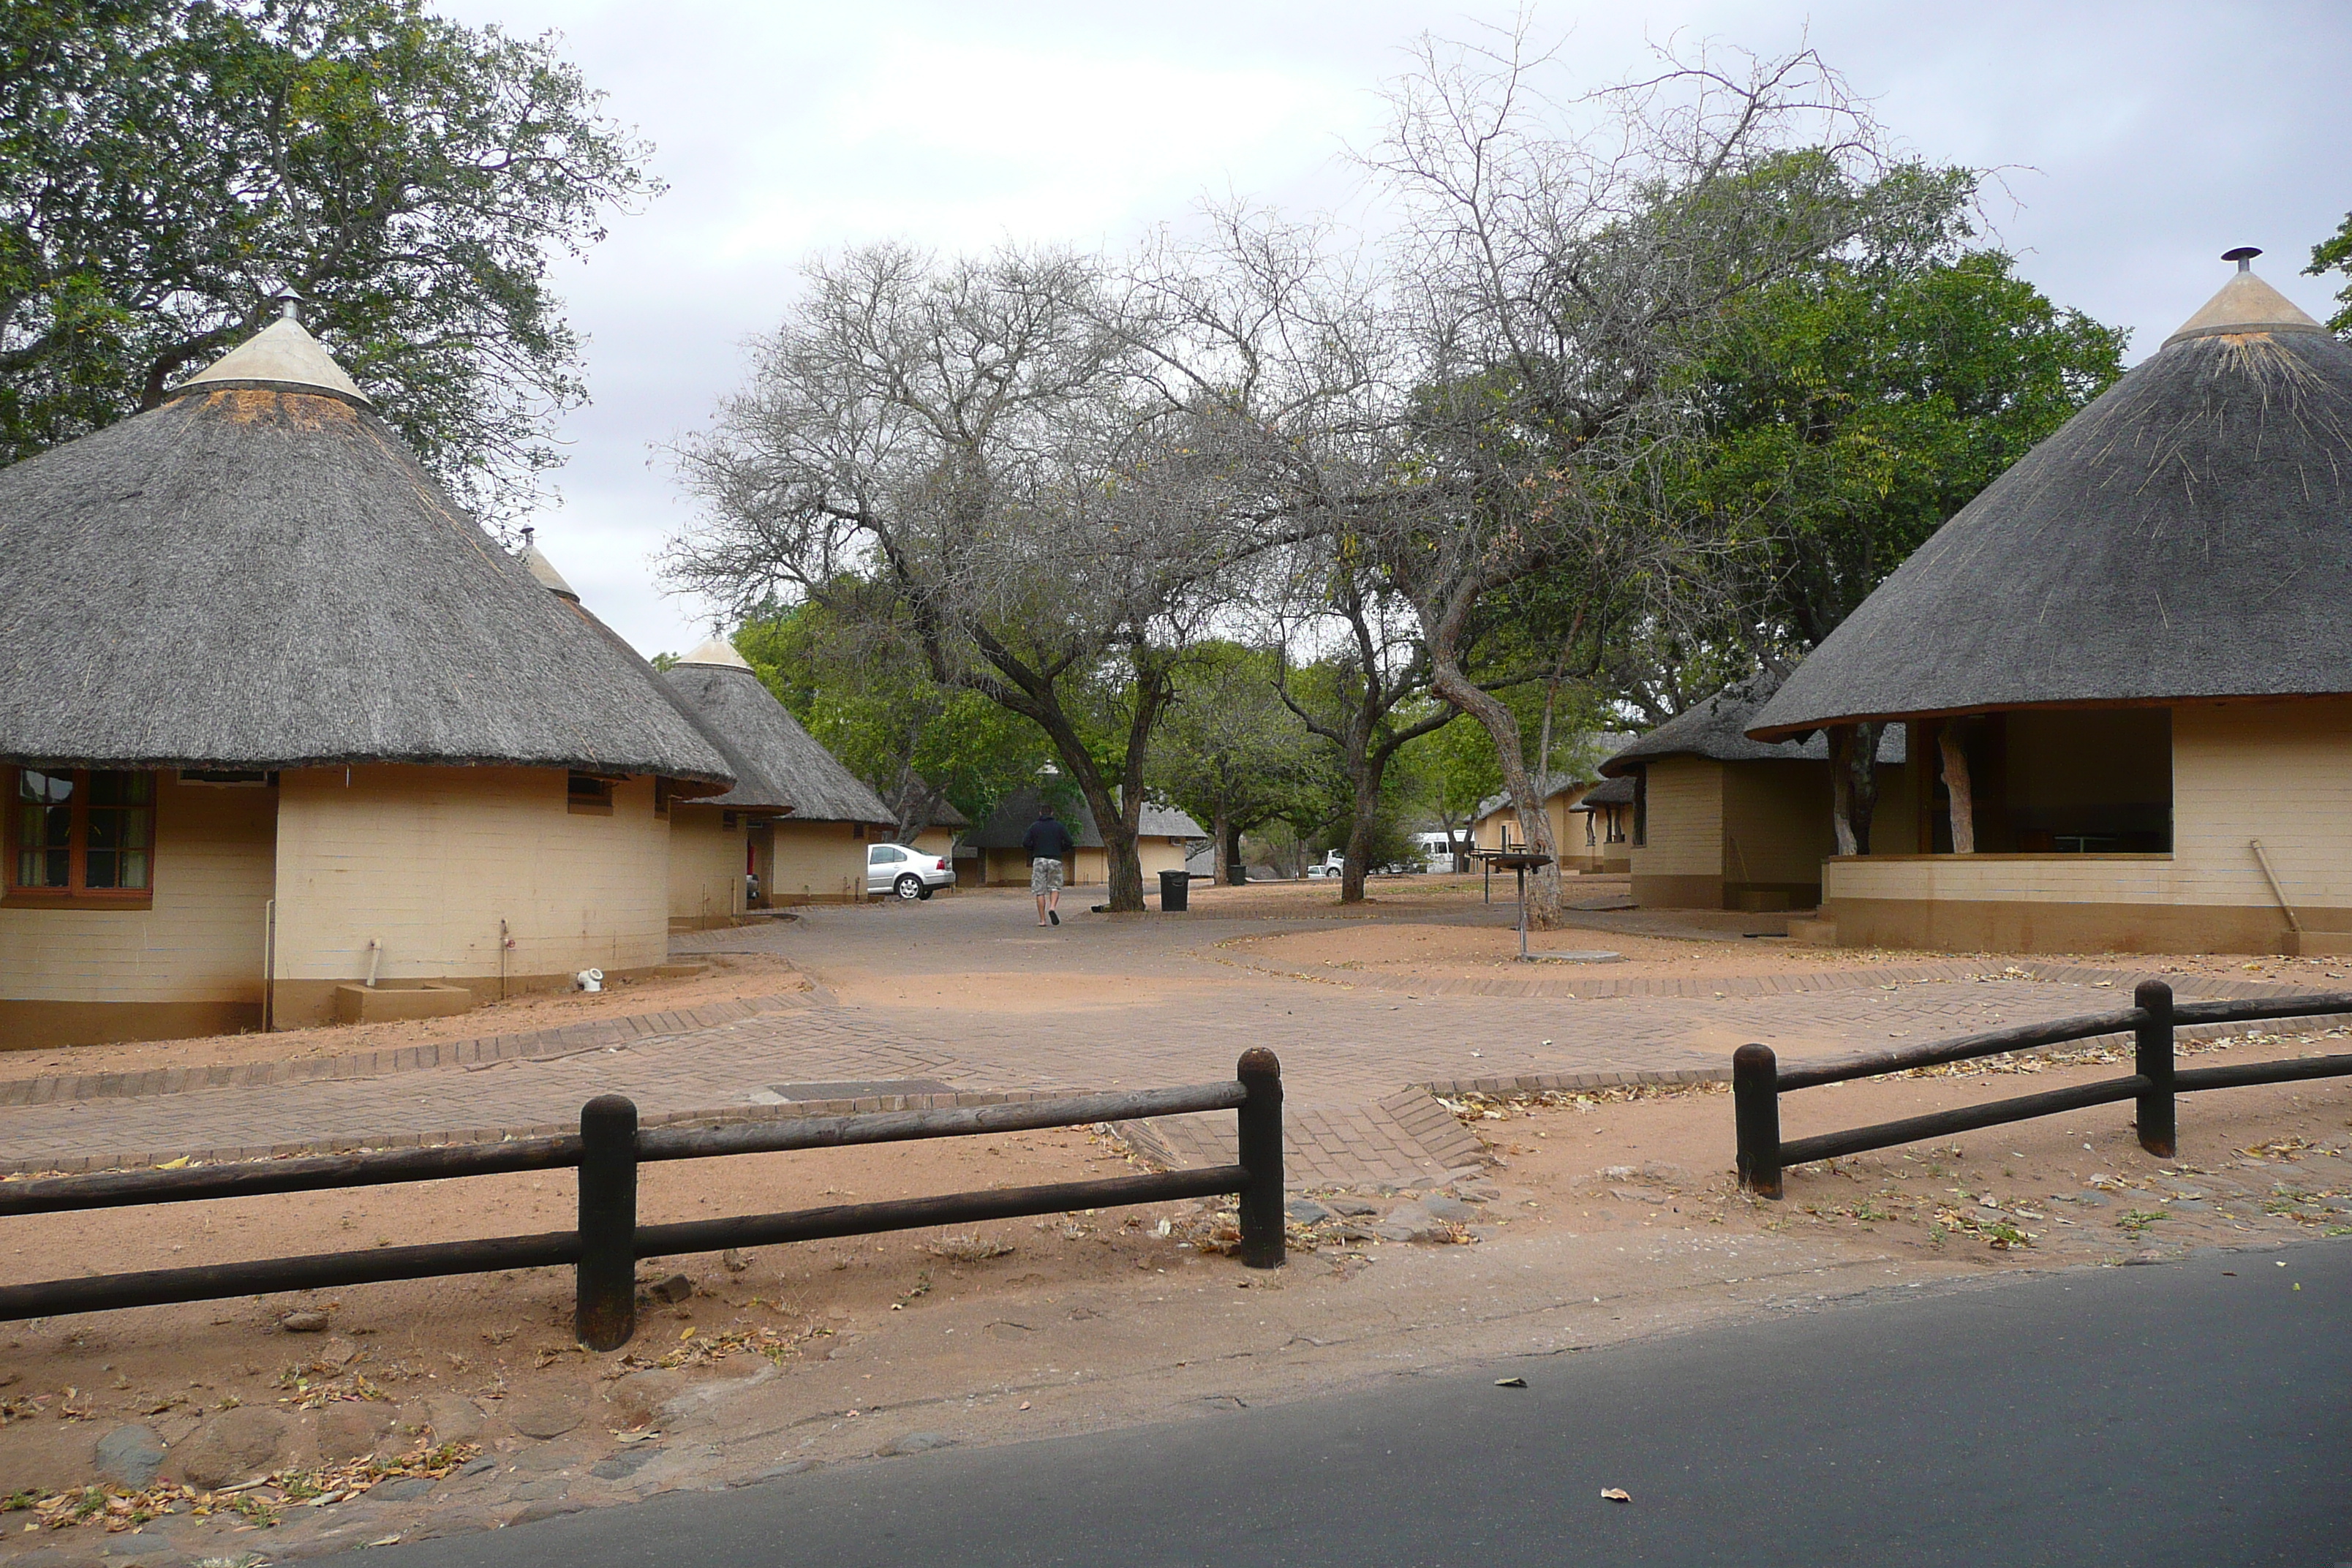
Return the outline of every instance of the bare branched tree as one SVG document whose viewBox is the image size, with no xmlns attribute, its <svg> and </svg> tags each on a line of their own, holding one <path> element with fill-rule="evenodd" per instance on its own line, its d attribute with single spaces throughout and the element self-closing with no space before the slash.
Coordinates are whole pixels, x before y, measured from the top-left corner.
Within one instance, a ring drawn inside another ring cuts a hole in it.
<svg viewBox="0 0 2352 1568">
<path fill-rule="evenodd" d="M 1139 910 L 1143 894 L 1136 847 L 1149 740 L 1168 704 L 1177 665 L 1218 608 L 1220 576 L 1248 550 L 1212 466 L 1160 464 L 1204 418 L 1155 385 L 1151 323 L 1133 319 L 1096 263 L 1066 254 L 1003 250 L 984 258 L 944 261 L 904 247 L 878 245 L 813 265 L 806 296 L 782 327 L 760 344 L 751 386 L 722 405 L 716 425 L 677 447 L 677 468 L 703 513 L 668 549 L 668 578 L 732 614 L 803 599 L 853 607 L 880 592 L 908 628 L 936 682 L 979 691 L 1044 731 L 1092 812 L 1107 844 L 1111 909 Z"/>
<path fill-rule="evenodd" d="M 1414 343 L 1418 374 L 1393 460 L 1399 484 L 1380 516 L 1385 569 L 1419 616 L 1434 692 L 1478 719 L 1493 736 L 1526 842 L 1557 855 L 1514 715 L 1470 678 L 1461 649 L 1485 596 L 1545 571 L 1584 584 L 1576 634 L 1598 647 L 1672 611 L 1667 586 L 1727 579 L 1705 568 L 1708 552 L 1734 548 L 1724 531 L 1654 505 L 1656 467 L 1696 423 L 1678 384 L 1720 314 L 1744 296 L 1857 243 L 1898 247 L 1956 198 L 1949 183 L 1891 160 L 1873 120 L 1812 50 L 1733 65 L 1664 54 L 1650 77 L 1564 100 L 1545 95 L 1554 62 L 1529 50 L 1524 30 L 1481 47 L 1423 40 L 1415 70 L 1392 89 L 1392 129 L 1369 163 L 1405 215 L 1392 263 L 1391 304 Z M 1547 879 L 1532 910 L 1540 923 L 1558 918 L 1558 881 Z"/>
</svg>

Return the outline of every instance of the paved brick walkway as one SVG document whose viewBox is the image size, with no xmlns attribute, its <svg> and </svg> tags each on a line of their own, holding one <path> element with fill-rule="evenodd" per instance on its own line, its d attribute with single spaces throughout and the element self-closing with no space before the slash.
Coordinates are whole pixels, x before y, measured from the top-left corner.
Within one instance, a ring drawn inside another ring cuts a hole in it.
<svg viewBox="0 0 2352 1568">
<path fill-rule="evenodd" d="M 751 948 L 783 953 L 820 983 L 818 993 L 450 1046 L 273 1068 L 27 1079 L 0 1086 L 0 1170 L 100 1169 L 189 1155 L 217 1159 L 350 1146 L 484 1138 L 575 1122 L 579 1105 L 599 1092 L 627 1093 L 649 1119 L 702 1112 L 778 1114 L 779 1086 L 930 1079 L 964 1097 L 1176 1084 L 1226 1078 L 1244 1048 L 1270 1046 L 1285 1061 L 1291 1176 L 1303 1184 L 1424 1180 L 1469 1163 L 1476 1145 L 1423 1086 L 1495 1089 L 1724 1076 L 1733 1044 L 1763 1039 L 1788 1059 L 1813 1058 L 2129 1005 L 2115 971 L 2028 968 L 1986 982 L 1966 963 L 1706 982 L 1615 981 L 1597 974 L 1413 984 L 1381 976 L 1353 986 L 1307 983 L 1202 957 L 1234 924 L 1206 933 L 1171 922 L 1070 921 L 1058 942 L 1012 942 L 1005 901 L 965 897 L 907 910 L 823 910 L 790 924 L 706 934 L 679 943 L 685 952 Z M 946 976 L 1048 967 L 1063 984 L 1073 971 L 1100 977 L 1099 1005 L 1018 1015 L 938 1007 L 842 1005 L 822 990 L 827 973 L 854 969 Z M 1134 1131 L 1138 1147 L 1172 1163 L 1231 1159 L 1230 1119 L 1199 1117 Z M 1171 977 L 1217 982 L 1206 1000 L 1115 1002 L 1123 980 Z M 2275 993 L 2277 986 L 2200 982 L 2200 994 Z"/>
</svg>

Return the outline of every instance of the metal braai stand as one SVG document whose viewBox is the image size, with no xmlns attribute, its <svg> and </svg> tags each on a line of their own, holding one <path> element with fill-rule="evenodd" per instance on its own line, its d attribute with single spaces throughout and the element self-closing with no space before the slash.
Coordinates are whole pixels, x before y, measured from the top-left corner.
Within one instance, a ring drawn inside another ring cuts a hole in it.
<svg viewBox="0 0 2352 1568">
<path fill-rule="evenodd" d="M 1506 849 L 1501 850 L 1479 851 L 1480 856 L 1491 866 L 1511 869 L 1516 873 L 1517 899 L 1518 958 L 1525 962 L 1528 957 L 1527 946 L 1528 921 L 1525 895 L 1525 879 L 1528 872 L 1552 864 L 1552 857 L 1530 850 Z"/>
</svg>

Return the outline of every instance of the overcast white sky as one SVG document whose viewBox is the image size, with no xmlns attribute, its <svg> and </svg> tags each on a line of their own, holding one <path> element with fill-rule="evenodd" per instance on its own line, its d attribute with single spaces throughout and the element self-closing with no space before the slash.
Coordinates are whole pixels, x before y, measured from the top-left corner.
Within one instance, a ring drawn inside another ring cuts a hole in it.
<svg viewBox="0 0 2352 1568">
<path fill-rule="evenodd" d="M 1409 0 L 1192 0 L 1181 6 L 1109 4 L 739 3 L 719 0 L 439 0 L 444 14 L 529 35 L 553 28 L 616 118 L 651 138 L 670 192 L 557 279 L 587 343 L 592 405 L 568 419 L 562 506 L 541 517 L 539 541 L 590 605 L 645 653 L 683 650 L 708 634 L 698 606 L 659 592 L 652 556 L 689 514 L 658 445 L 705 422 L 716 400 L 742 379 L 745 341 L 779 322 L 811 252 L 888 237 L 953 249 L 1013 238 L 1121 247 L 1153 223 L 1181 219 L 1203 193 L 1232 193 L 1303 211 L 1343 205 L 1354 184 L 1343 150 L 1373 142 L 1382 121 L 1378 85 L 1405 67 L 1402 47 L 1424 30 L 1459 38 L 1513 13 Z M 1597 87 L 1640 65 L 1647 39 L 1708 39 L 1770 54 L 1809 37 L 1909 145 L 1927 158 L 2009 170 L 1992 211 L 2024 274 L 2058 302 L 2134 330 L 2133 359 L 2150 351 L 2226 279 L 2221 250 L 2249 243 L 2268 250 L 2257 270 L 2315 316 L 2329 314 L 2330 284 L 2299 275 L 2310 249 L 2352 210 L 2352 5 L 2306 4 L 1790 4 L 1761 0 L 1549 2 L 1534 13 L 1577 77 Z"/>
</svg>

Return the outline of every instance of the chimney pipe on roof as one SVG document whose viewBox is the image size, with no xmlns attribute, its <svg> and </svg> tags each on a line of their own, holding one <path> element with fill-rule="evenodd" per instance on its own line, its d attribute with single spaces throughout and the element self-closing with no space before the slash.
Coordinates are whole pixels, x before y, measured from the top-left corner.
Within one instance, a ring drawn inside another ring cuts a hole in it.
<svg viewBox="0 0 2352 1568">
<path fill-rule="evenodd" d="M 2221 259 L 2236 261 L 2240 273 L 2249 272 L 2251 260 L 2263 253 L 2261 247 L 2248 246 L 2232 248 L 2223 254 Z"/>
<path fill-rule="evenodd" d="M 304 297 L 289 284 L 277 291 L 271 298 L 278 306 L 280 318 L 293 321 L 299 324 L 301 320 L 301 307 L 306 301 Z"/>
</svg>

